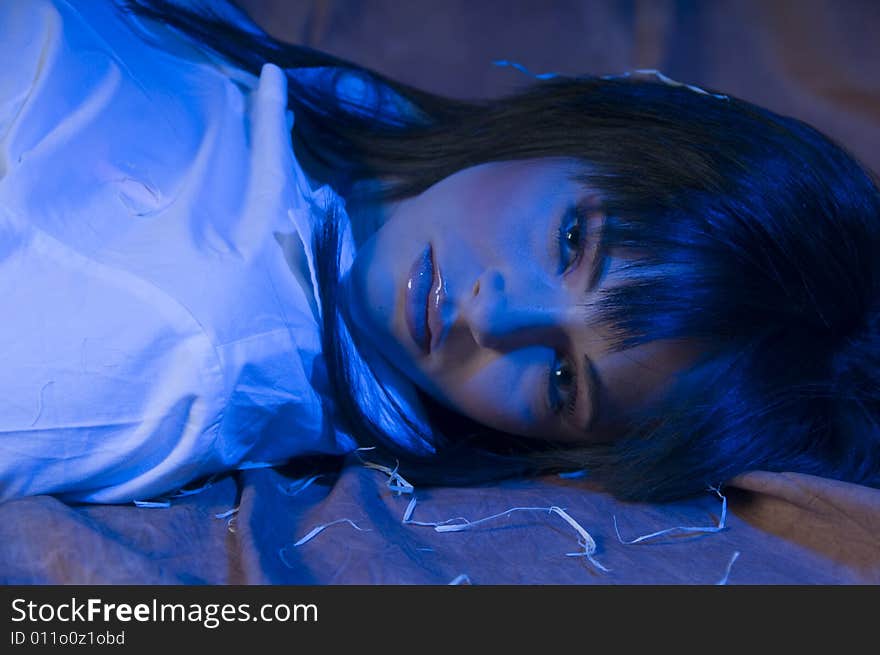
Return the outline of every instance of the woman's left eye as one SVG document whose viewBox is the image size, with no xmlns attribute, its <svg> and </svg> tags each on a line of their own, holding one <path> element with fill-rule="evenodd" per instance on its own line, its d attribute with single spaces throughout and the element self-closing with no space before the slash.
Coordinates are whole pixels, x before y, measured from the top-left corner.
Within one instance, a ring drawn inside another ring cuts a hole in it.
<svg viewBox="0 0 880 655">
<path fill-rule="evenodd" d="M 564 273 L 575 267 L 579 261 L 585 249 L 586 241 L 586 218 L 583 213 L 573 208 L 567 211 L 559 230 L 558 235 L 560 266 L 559 273 Z"/>
<path fill-rule="evenodd" d="M 552 411 L 556 414 L 560 414 L 565 408 L 570 414 L 574 414 L 577 406 L 577 377 L 575 369 L 566 358 L 555 355 L 549 370 L 548 391 L 548 401 Z"/>
</svg>

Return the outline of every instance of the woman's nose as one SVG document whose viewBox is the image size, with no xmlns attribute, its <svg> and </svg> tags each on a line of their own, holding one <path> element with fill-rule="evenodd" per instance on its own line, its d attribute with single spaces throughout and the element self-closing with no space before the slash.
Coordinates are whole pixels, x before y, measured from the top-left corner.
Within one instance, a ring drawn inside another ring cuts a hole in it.
<svg viewBox="0 0 880 655">
<path fill-rule="evenodd" d="M 478 344 L 484 347 L 499 350 L 506 350 L 544 343 L 550 338 L 560 332 L 568 312 L 557 292 L 539 280 L 519 279 L 515 289 L 510 283 L 511 278 L 504 276 L 498 269 L 490 269 L 483 272 L 473 285 L 468 300 L 462 308 L 462 314 Z"/>
</svg>

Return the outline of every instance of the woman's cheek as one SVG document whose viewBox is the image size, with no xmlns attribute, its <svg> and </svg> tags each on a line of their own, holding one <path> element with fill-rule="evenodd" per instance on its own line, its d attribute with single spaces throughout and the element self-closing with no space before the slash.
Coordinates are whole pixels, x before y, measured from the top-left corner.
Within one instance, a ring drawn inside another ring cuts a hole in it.
<svg viewBox="0 0 880 655">
<path fill-rule="evenodd" d="M 387 246 L 375 235 L 358 250 L 350 272 L 347 286 L 348 299 L 353 310 L 353 317 L 359 329 L 368 333 L 375 346 L 385 351 L 390 344 L 388 340 L 395 340 L 396 288 L 396 278 L 393 263 L 386 255 Z"/>
<path fill-rule="evenodd" d="M 545 348 L 528 348 L 510 353 L 500 354 L 466 378 L 447 380 L 449 395 L 458 410 L 472 419 L 492 428 L 528 437 L 540 430 L 545 420 L 545 404 L 541 401 L 546 388 L 543 379 L 546 374 L 546 365 L 542 361 L 550 357 Z"/>
</svg>

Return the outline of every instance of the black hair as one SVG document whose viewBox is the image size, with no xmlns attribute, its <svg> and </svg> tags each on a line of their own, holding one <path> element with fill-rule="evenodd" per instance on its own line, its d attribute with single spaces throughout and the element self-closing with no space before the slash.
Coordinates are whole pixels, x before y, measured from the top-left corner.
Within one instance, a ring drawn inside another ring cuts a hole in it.
<svg viewBox="0 0 880 655">
<path fill-rule="evenodd" d="M 254 75 L 269 61 L 288 72 L 289 105 L 297 118 L 291 136 L 298 155 L 343 195 L 356 192 L 358 182 L 380 180 L 374 196 L 385 201 L 413 196 L 463 168 L 492 161 L 554 157 L 574 158 L 585 164 L 581 182 L 598 192 L 608 218 L 603 247 L 629 253 L 626 285 L 604 288 L 596 304 L 599 320 L 615 329 L 615 351 L 658 340 L 696 340 L 707 345 L 701 358 L 676 378 L 666 398 L 634 415 L 628 431 L 613 443 L 576 447 L 534 443 L 489 430 L 425 400 L 435 424 L 435 456 L 416 455 L 397 445 L 358 403 L 357 383 L 347 371 L 351 353 L 340 346 L 336 290 L 339 236 L 335 221 L 327 220 L 315 243 L 320 260 L 325 349 L 341 415 L 363 445 L 379 445 L 400 462 L 400 472 L 410 480 L 431 483 L 479 482 L 506 476 L 585 468 L 592 479 L 622 499 L 666 500 L 696 493 L 749 470 L 794 471 L 880 487 L 880 197 L 876 177 L 842 147 L 801 121 L 774 113 L 740 99 L 655 80 L 587 75 L 537 81 L 512 94 L 494 99 L 456 100 L 428 93 L 333 56 L 256 33 L 204 10 L 189 12 L 163 0 L 124 2 L 126 10 L 170 25 Z M 354 78 L 371 91 L 358 99 L 338 94 L 339 82 Z M 403 429 L 419 429 L 400 413 Z"/>
</svg>

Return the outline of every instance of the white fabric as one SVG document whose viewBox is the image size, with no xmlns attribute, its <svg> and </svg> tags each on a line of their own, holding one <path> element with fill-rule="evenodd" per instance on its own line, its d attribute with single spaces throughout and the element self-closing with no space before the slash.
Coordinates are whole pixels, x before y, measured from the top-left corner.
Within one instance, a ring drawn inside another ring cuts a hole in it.
<svg viewBox="0 0 880 655">
<path fill-rule="evenodd" d="M 284 74 L 274 65 L 265 65 L 259 79 L 239 71 L 234 77 L 217 61 L 165 26 L 120 16 L 109 3 L 51 0 L 0 0 L 0 437 L 0 499 L 48 492 L 86 502 L 124 502 L 169 492 L 202 475 L 232 468 L 267 464 L 310 453 L 343 453 L 355 447 L 350 438 L 336 432 L 322 410 L 321 394 L 326 392 L 310 246 L 314 203 L 339 200 L 328 187 L 312 191 L 291 150 Z M 143 28 L 157 35 L 161 49 L 137 35 Z M 343 243 L 350 262 L 352 243 L 349 230 Z"/>
</svg>

